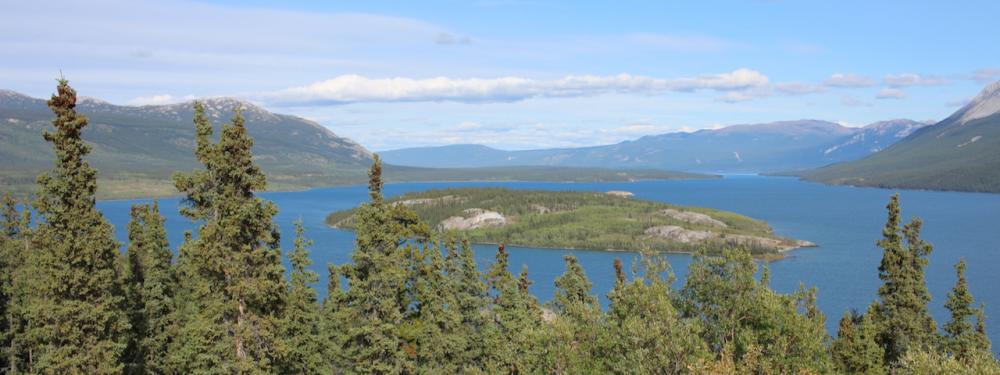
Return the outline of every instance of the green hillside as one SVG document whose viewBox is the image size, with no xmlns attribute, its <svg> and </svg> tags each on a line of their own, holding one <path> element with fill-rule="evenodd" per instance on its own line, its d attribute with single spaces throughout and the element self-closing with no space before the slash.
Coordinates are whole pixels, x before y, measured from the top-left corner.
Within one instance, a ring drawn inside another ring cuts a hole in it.
<svg viewBox="0 0 1000 375">
<path fill-rule="evenodd" d="M 646 250 L 691 253 L 703 247 L 713 253 L 734 246 L 749 248 L 756 256 L 775 256 L 786 250 L 811 244 L 775 236 L 767 223 L 731 212 L 695 207 L 685 207 L 630 198 L 627 192 L 592 193 L 586 192 L 516 190 L 501 188 L 460 188 L 435 190 L 407 194 L 390 200 L 414 210 L 426 223 L 440 232 L 457 232 L 478 243 L 502 243 L 532 247 L 610 250 Z M 325 221 L 329 226 L 353 229 L 353 209 L 330 214 Z"/>
<path fill-rule="evenodd" d="M 988 87 L 970 103 L 948 118 L 935 125 L 923 128 L 887 149 L 860 160 L 833 165 L 799 174 L 807 180 L 829 183 L 879 187 L 986 192 L 1000 193 L 1000 112 L 1000 81 Z"/>
<path fill-rule="evenodd" d="M 101 197 L 174 195 L 170 177 L 175 171 L 189 171 L 197 165 L 192 153 L 194 138 L 191 103 L 157 106 L 118 106 L 97 100 L 83 98 L 77 104 L 77 110 L 88 117 L 90 124 L 83 132 L 83 138 L 94 147 L 87 160 L 100 172 Z M 359 181 L 364 178 L 366 166 L 371 162 L 370 152 L 351 140 L 338 136 L 319 124 L 299 117 L 272 113 L 248 102 L 225 98 L 204 100 L 207 114 L 216 127 L 229 120 L 235 108 L 242 107 L 249 133 L 254 137 L 255 159 L 268 174 L 270 189 L 291 189 L 328 185 L 345 181 Z M 41 136 L 43 132 L 51 129 L 52 114 L 41 99 L 32 98 L 9 91 L 0 91 L 0 177 L 0 183 L 5 189 L 23 193 L 30 190 L 38 173 L 51 166 L 54 155 Z"/>
</svg>

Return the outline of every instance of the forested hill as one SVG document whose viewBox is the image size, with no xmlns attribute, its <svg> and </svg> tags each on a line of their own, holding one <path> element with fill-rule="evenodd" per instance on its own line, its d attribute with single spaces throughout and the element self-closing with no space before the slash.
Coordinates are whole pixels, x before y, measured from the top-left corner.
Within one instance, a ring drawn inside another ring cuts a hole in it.
<svg viewBox="0 0 1000 375">
<path fill-rule="evenodd" d="M 76 110 L 88 117 L 90 126 L 83 131 L 83 138 L 94 147 L 87 160 L 99 170 L 103 196 L 176 194 L 168 178 L 176 171 L 188 171 L 198 165 L 191 151 L 195 143 L 192 103 L 151 106 L 121 106 L 90 98 L 80 98 Z M 329 185 L 347 180 L 362 181 L 366 167 L 371 161 L 371 153 L 352 140 L 339 136 L 320 124 L 295 116 L 272 113 L 251 103 L 231 98 L 203 99 L 207 115 L 216 128 L 229 121 L 237 107 L 241 106 L 249 134 L 254 137 L 255 159 L 268 174 L 270 189 L 289 189 Z M 32 98 L 12 91 L 0 90 L 0 185 L 17 188 L 33 184 L 39 172 L 51 165 L 54 155 L 42 137 L 42 132 L 52 129 L 52 113 L 42 99 Z"/>
<path fill-rule="evenodd" d="M 860 160 L 836 164 L 800 174 L 806 179 L 819 182 L 879 187 L 986 192 L 1000 192 L 1000 81 L 988 86 L 968 104 L 949 117 L 934 125 L 923 128 L 887 149 Z"/>
<path fill-rule="evenodd" d="M 605 193 L 558 191 L 529 191 L 500 188 L 453 188 L 406 194 L 389 201 L 413 210 L 425 222 L 440 232 L 458 231 L 473 242 L 557 248 L 577 248 L 615 251 L 619 250 L 691 253 L 703 248 L 714 254 L 728 247 L 745 247 L 757 256 L 772 256 L 793 248 L 814 245 L 810 243 L 775 236 L 767 223 L 734 213 L 706 208 L 677 206 L 631 198 L 631 192 L 613 191 Z M 326 220 L 329 226 L 355 228 L 355 209 L 330 214 Z"/>
</svg>

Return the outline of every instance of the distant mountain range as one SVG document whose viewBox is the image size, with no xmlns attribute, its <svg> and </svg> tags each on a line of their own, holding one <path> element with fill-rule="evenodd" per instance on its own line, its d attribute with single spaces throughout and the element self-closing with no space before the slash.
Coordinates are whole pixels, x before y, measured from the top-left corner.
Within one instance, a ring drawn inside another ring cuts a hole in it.
<svg viewBox="0 0 1000 375">
<path fill-rule="evenodd" d="M 610 145 L 576 148 L 506 151 L 479 145 L 459 145 L 402 149 L 382 153 L 389 181 L 448 180 L 482 180 L 621 181 L 657 178 L 704 178 L 709 176 L 667 170 L 695 172 L 786 172 L 817 182 L 899 188 L 1000 192 L 1000 81 L 986 87 L 975 99 L 949 117 L 935 124 L 903 119 L 879 122 L 858 129 L 816 119 L 730 126 L 722 128 L 654 135 Z M 195 169 L 192 103 L 155 106 L 121 106 L 90 98 L 81 98 L 76 109 L 87 116 L 91 123 L 82 136 L 95 147 L 88 160 L 99 170 L 102 197 L 150 196 L 175 194 L 169 179 L 174 171 Z M 270 189 L 283 190 L 363 182 L 373 154 L 352 140 L 338 136 L 320 124 L 299 117 L 272 113 L 249 102 L 228 98 L 204 99 L 209 117 L 216 126 L 228 121 L 236 107 L 242 107 L 250 135 L 255 138 L 254 157 L 268 175 Z M 51 166 L 53 153 L 40 134 L 51 127 L 52 114 L 43 100 L 0 89 L 0 186 L 6 191 L 30 192 L 39 173 Z"/>
<path fill-rule="evenodd" d="M 108 198 L 162 196 L 176 194 L 170 179 L 173 172 L 190 170 L 199 166 L 193 155 L 194 140 L 193 107 L 191 102 L 156 106 L 121 106 L 81 96 L 76 109 L 90 119 L 82 137 L 94 147 L 87 160 L 99 171 L 99 197 Z M 338 136 L 322 125 L 300 117 L 272 113 L 249 102 L 230 98 L 202 99 L 210 119 L 217 128 L 230 120 L 236 107 L 242 108 L 249 133 L 254 139 L 255 160 L 267 173 L 269 190 L 287 190 L 326 186 L 361 183 L 366 180 L 373 154 L 354 141 Z M 42 133 L 53 128 L 51 122 L 53 115 L 43 100 L 7 90 L 0 90 L 0 192 L 28 193 L 34 190 L 37 175 L 51 167 L 54 155 L 49 144 L 43 140 Z M 604 168 L 579 168 L 555 166 L 476 168 L 426 168 L 386 165 L 384 170 L 388 181 L 445 181 L 478 180 L 503 181 L 520 180 L 543 181 L 627 181 L 649 179 L 681 179 L 714 177 L 691 173 L 650 170 L 621 171 Z"/>
<path fill-rule="evenodd" d="M 837 164 L 798 174 L 808 180 L 830 183 L 897 188 L 907 188 L 993 192 L 1000 192 L 1000 82 L 996 82 L 983 89 L 972 101 L 947 118 L 933 125 L 920 129 L 901 141 L 884 150 L 859 160 Z"/>
<path fill-rule="evenodd" d="M 401 149 L 379 153 L 386 161 L 393 164 L 426 167 L 468 167 L 534 165 L 621 168 L 650 168 L 704 172 L 766 172 L 808 169 L 842 161 L 858 159 L 885 148 L 929 124 L 911 120 L 900 119 L 876 123 L 860 128 L 853 128 L 822 120 L 802 120 L 731 126 L 715 129 L 654 135 L 610 145 L 592 147 L 511 151 L 500 150 L 480 145 L 460 145 Z"/>
</svg>

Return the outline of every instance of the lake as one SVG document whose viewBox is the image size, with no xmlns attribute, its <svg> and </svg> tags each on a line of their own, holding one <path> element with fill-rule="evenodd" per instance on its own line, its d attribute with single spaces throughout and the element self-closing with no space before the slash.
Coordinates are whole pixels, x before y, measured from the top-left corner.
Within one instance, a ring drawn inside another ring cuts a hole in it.
<svg viewBox="0 0 1000 375">
<path fill-rule="evenodd" d="M 772 288 L 784 292 L 794 291 L 801 285 L 818 287 L 818 304 L 827 317 L 827 328 L 834 334 L 841 315 L 850 308 L 864 310 L 875 297 L 880 282 L 876 272 L 882 254 L 875 246 L 886 218 L 885 206 L 894 190 L 832 186 L 799 181 L 794 178 L 727 174 L 723 179 L 618 183 L 454 182 L 386 184 L 386 196 L 443 187 L 472 186 L 501 186 L 520 189 L 596 191 L 623 190 L 633 192 L 636 198 L 728 210 L 767 221 L 779 235 L 816 242 L 819 247 L 791 251 L 786 258 L 770 264 Z M 992 269 L 1000 264 L 1000 195 L 990 194 L 900 190 L 904 218 L 919 216 L 924 220 L 924 238 L 935 246 L 927 270 L 927 285 L 934 296 L 930 309 L 941 326 L 948 320 L 948 311 L 942 306 L 955 280 L 953 266 L 962 256 L 967 260 L 969 285 L 977 303 L 985 303 L 989 336 L 995 342 L 1000 342 L 1000 282 L 1000 273 Z M 321 280 L 317 288 L 323 296 L 326 292 L 326 263 L 342 264 L 350 261 L 354 237 L 352 233 L 326 227 L 322 221 L 329 212 L 353 207 L 367 199 L 366 186 L 350 186 L 295 192 L 260 194 L 278 205 L 281 211 L 276 219 L 282 230 L 283 249 L 291 249 L 294 220 L 303 219 L 307 236 L 316 242 L 312 249 L 313 267 L 320 275 Z M 563 254 L 573 254 L 578 257 L 602 302 L 614 284 L 613 259 L 620 256 L 627 266 L 638 256 L 634 253 L 509 247 L 511 270 L 516 274 L 524 264 L 528 266 L 532 292 L 544 302 L 553 294 L 553 280 L 564 271 Z M 175 248 L 182 241 L 184 231 L 196 228 L 178 213 L 179 198 L 160 200 L 171 244 Z M 98 202 L 98 206 L 116 227 L 119 240 L 125 241 L 130 205 L 150 200 L 113 200 Z M 667 255 L 681 286 L 691 258 L 685 255 Z M 475 251 L 480 264 L 485 266 L 494 260 L 495 246 L 477 245 Z"/>
</svg>

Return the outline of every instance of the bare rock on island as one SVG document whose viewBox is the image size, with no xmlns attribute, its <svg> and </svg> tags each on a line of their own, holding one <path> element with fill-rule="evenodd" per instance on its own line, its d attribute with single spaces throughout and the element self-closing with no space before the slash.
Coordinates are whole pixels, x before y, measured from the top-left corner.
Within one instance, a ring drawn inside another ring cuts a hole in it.
<svg viewBox="0 0 1000 375">
<path fill-rule="evenodd" d="M 441 221 L 438 227 L 438 231 L 458 230 L 473 229 L 489 227 L 497 227 L 507 225 L 507 218 L 498 212 L 477 208 L 470 208 L 463 211 L 464 216 L 453 216 Z"/>
</svg>

